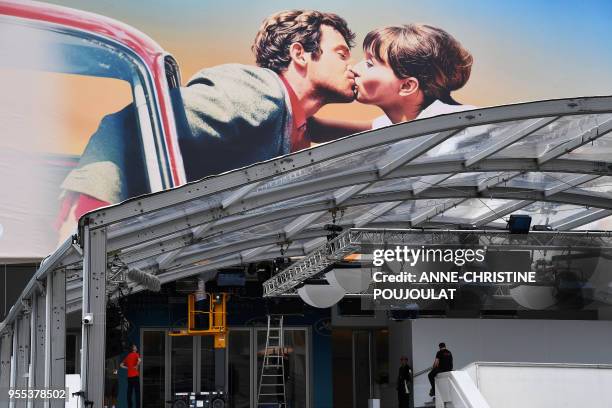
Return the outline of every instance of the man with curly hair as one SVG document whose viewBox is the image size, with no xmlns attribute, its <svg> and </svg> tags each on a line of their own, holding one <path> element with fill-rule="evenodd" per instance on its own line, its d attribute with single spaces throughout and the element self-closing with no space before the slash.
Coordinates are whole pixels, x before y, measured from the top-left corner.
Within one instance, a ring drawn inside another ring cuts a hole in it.
<svg viewBox="0 0 612 408">
<path fill-rule="evenodd" d="M 188 182 L 273 158 L 309 147 L 311 140 L 317 142 L 326 141 L 325 134 L 311 139 L 306 133 L 306 123 L 321 107 L 329 103 L 348 103 L 354 99 L 354 76 L 350 68 L 350 52 L 355 36 L 344 19 L 335 14 L 309 10 L 294 10 L 276 13 L 264 20 L 252 46 L 258 66 L 228 64 L 203 69 L 192 77 L 186 86 L 172 90 L 172 98 L 181 152 Z M 144 164 L 138 150 L 138 144 L 129 138 L 138 131 L 134 103 L 119 112 L 106 116 L 91 139 L 76 169 L 69 174 L 62 184 L 65 196 L 58 224 L 72 222 L 88 211 L 148 192 Z"/>
<path fill-rule="evenodd" d="M 190 125 L 190 131 L 182 131 L 180 140 L 187 176 L 191 180 L 255 163 L 309 147 L 311 139 L 306 135 L 306 121 L 326 104 L 351 102 L 354 98 L 354 76 L 350 69 L 350 50 L 353 45 L 354 36 L 343 19 L 335 14 L 309 10 L 292 10 L 274 14 L 264 20 L 256 36 L 252 47 L 258 67 L 230 64 L 205 69 L 196 74 L 180 92 L 182 103 L 174 107 L 177 113 L 183 105 L 186 119 L 178 124 Z M 217 109 L 222 106 L 223 117 L 219 117 Z M 324 135 L 319 135 L 315 141 L 325 141 Z M 202 163 L 202 155 L 208 159 Z"/>
</svg>

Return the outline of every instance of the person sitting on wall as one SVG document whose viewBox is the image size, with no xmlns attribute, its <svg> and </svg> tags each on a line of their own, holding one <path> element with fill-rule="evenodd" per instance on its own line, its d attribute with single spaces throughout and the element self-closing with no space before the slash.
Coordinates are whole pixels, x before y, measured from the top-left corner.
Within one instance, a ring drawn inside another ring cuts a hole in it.
<svg viewBox="0 0 612 408">
<path fill-rule="evenodd" d="M 439 345 L 439 350 L 436 355 L 432 368 L 428 375 L 429 380 L 431 387 L 429 394 L 430 396 L 435 397 L 435 378 L 438 373 L 447 372 L 453 370 L 453 358 L 452 354 L 446 347 L 445 343 L 441 342 Z"/>
</svg>

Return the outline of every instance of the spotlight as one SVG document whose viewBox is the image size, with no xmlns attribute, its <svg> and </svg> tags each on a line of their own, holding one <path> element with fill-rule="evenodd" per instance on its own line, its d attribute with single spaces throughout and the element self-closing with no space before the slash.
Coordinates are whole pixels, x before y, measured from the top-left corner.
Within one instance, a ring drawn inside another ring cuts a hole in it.
<svg viewBox="0 0 612 408">
<path fill-rule="evenodd" d="M 527 215 L 510 215 L 509 222 L 508 220 L 507 228 L 511 234 L 528 234 L 531 223 L 531 216 Z"/>
</svg>

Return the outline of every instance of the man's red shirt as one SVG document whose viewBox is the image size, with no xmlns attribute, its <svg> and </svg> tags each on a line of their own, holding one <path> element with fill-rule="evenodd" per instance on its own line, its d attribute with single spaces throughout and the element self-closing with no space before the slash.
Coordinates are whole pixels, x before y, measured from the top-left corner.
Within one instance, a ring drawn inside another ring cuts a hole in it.
<svg viewBox="0 0 612 408">
<path fill-rule="evenodd" d="M 283 82 L 288 93 L 291 105 L 292 117 L 291 146 L 291 153 L 310 147 L 310 141 L 306 134 L 307 119 L 303 108 L 295 92 L 286 79 L 282 76 L 279 76 Z"/>
</svg>

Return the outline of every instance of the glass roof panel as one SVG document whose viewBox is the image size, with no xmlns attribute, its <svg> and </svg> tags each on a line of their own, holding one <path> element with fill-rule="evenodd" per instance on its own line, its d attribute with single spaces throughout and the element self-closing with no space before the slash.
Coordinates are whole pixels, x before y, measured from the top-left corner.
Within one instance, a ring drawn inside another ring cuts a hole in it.
<svg viewBox="0 0 612 408">
<path fill-rule="evenodd" d="M 269 213 L 269 212 L 308 205 L 313 203 L 322 201 L 325 198 L 331 197 L 331 192 L 325 191 L 323 192 L 310 194 L 303 196 L 281 201 L 246 211 L 240 213 L 246 216 L 250 216 Z"/>
<path fill-rule="evenodd" d="M 584 145 L 560 157 L 564 159 L 573 159 L 571 158 L 586 160 L 602 161 L 607 162 L 611 161 L 612 155 L 612 134 L 609 133 L 591 142 Z"/>
<path fill-rule="evenodd" d="M 566 204 L 562 204 L 546 202 L 534 202 L 534 203 L 513 213 L 514 214 L 524 214 L 532 216 L 532 225 L 550 225 L 558 221 L 575 215 L 585 210 L 585 207 Z"/>
<path fill-rule="evenodd" d="M 612 192 L 612 176 L 602 176 L 581 185 L 580 184 L 580 188 L 584 190 L 602 193 L 608 193 Z"/>
<path fill-rule="evenodd" d="M 469 157 L 483 148 L 496 140 L 500 135 L 504 135 L 521 125 L 524 121 L 510 121 L 493 124 L 469 127 L 461 131 L 414 160 L 417 163 L 423 162 L 432 157 L 449 159 L 450 158 L 465 158 Z"/>
<path fill-rule="evenodd" d="M 147 224 L 148 221 L 155 222 L 161 222 L 164 220 L 178 219 L 198 212 L 220 207 L 223 200 L 231 195 L 237 189 L 233 189 L 187 202 L 178 204 L 136 217 L 126 219 L 122 221 L 108 226 L 107 230 L 110 236 L 117 234 L 121 234 L 123 230 L 135 228 L 140 229 L 144 228 L 143 224 Z"/>
<path fill-rule="evenodd" d="M 474 198 L 467 200 L 444 212 L 444 217 L 453 217 L 469 219 L 475 221 L 490 213 L 494 213 L 500 207 L 508 204 L 510 200 L 491 199 L 481 198 Z"/>
<path fill-rule="evenodd" d="M 594 221 L 590 223 L 574 228 L 577 230 L 604 230 L 608 231 L 612 230 L 612 216 L 608 216 L 599 220 Z"/>
<path fill-rule="evenodd" d="M 357 195 L 373 195 L 386 192 L 412 190 L 419 194 L 432 187 L 451 189 L 464 186 L 509 187 L 509 191 L 493 198 L 470 198 L 462 201 L 463 190 L 458 191 L 457 198 L 441 199 L 425 198 L 405 201 L 381 215 L 376 208 L 382 203 L 376 203 L 340 208 L 333 214 L 329 210 L 303 231 L 321 230 L 325 224 L 354 225 L 357 221 L 373 222 L 408 222 L 416 218 L 421 223 L 425 217 L 434 220 L 478 220 L 500 210 L 500 222 L 507 218 L 504 208 L 523 199 L 527 190 L 573 187 L 572 180 L 579 179 L 582 175 L 570 173 L 525 172 L 517 167 L 516 171 L 464 172 L 456 174 L 438 174 L 396 179 L 384 179 L 374 182 Z M 226 249 L 230 252 L 249 240 L 265 237 L 272 238 L 298 217 L 293 211 L 290 217 L 256 225 L 258 216 L 281 210 L 313 207 L 313 211 L 320 211 L 320 204 L 328 204 L 339 187 L 333 187 L 326 191 L 298 196 L 244 211 L 220 216 L 202 241 L 181 251 L 179 258 L 202 254 L 203 259 L 212 249 L 214 254 Z M 350 175 L 357 171 L 370 171 L 395 160 L 401 162 L 411 150 L 430 139 L 432 134 L 374 147 L 323 162 L 314 162 L 311 166 L 274 177 L 259 184 L 242 198 L 250 207 L 258 204 L 260 199 L 270 202 L 285 187 L 312 180 L 315 187 L 323 184 L 316 184 L 324 178 L 341 180 L 346 188 L 352 184 Z M 473 127 L 465 129 L 416 158 L 409 157 L 407 161 L 418 164 L 467 159 L 499 142 L 498 148 L 527 123 L 526 119 Z M 491 157 L 534 157 L 563 144 L 612 117 L 608 115 L 579 115 L 564 117 L 508 147 Z M 179 220 L 191 214 L 221 207 L 222 202 L 244 186 L 176 205 L 108 226 L 111 235 L 174 219 Z M 533 216 L 532 224 L 550 224 L 583 212 L 586 207 L 553 203 L 537 202 L 514 212 Z M 563 158 L 597 157 L 608 160 L 612 151 L 612 134 L 567 154 Z M 596 193 L 610 193 L 612 189 L 612 175 L 583 183 L 579 188 Z M 177 238 L 183 232 L 158 239 Z M 295 194 L 302 194 L 305 190 L 298 188 Z M 238 224 L 242 219 L 247 220 L 243 225 Z M 351 143 L 350 138 L 340 143 Z M 435 166 L 426 166 L 435 171 Z M 600 220 L 599 225 L 608 221 Z"/>
<path fill-rule="evenodd" d="M 359 194 L 371 194 L 387 192 L 394 191 L 403 191 L 411 189 L 422 177 L 412 177 L 408 178 L 402 178 L 386 180 L 374 183 L 364 190 Z"/>
<path fill-rule="evenodd" d="M 195 253 L 204 252 L 221 246 L 225 246 L 230 244 L 237 243 L 247 242 L 251 240 L 268 236 L 280 232 L 288 223 L 286 219 L 264 224 L 243 230 L 225 234 L 221 233 L 208 237 L 201 242 L 191 246 L 186 250 L 184 251 L 183 255 L 189 255 Z"/>
<path fill-rule="evenodd" d="M 365 169 L 371 167 L 382 157 L 391 151 L 391 146 L 387 145 L 383 145 L 370 148 L 354 153 L 326 161 L 315 163 L 305 168 L 300 169 L 275 177 L 259 186 L 255 191 L 259 192 L 273 189 L 293 183 L 319 179 L 323 177 L 353 172 L 356 169 L 361 168 Z M 345 142 L 350 144 L 350 139 Z"/>
<path fill-rule="evenodd" d="M 378 204 L 364 204 L 366 205 L 361 205 L 343 208 L 338 210 L 335 215 L 335 223 L 334 221 L 334 217 L 331 211 L 326 213 L 322 217 L 317 220 L 315 225 L 320 226 L 327 224 L 348 225 L 352 225 L 355 220 L 362 215 L 366 214 Z"/>
<path fill-rule="evenodd" d="M 422 199 L 420 200 L 410 200 L 403 203 L 389 211 L 387 214 L 391 216 L 398 215 L 407 215 L 412 216 L 424 211 L 434 208 L 440 208 L 444 205 L 454 200 L 451 199 Z"/>
<path fill-rule="evenodd" d="M 610 114 L 589 114 L 585 115 L 574 115 L 562 117 L 544 127 L 500 152 L 492 157 L 536 157 L 541 156 L 550 150 L 564 144 L 612 117 Z"/>
</svg>

